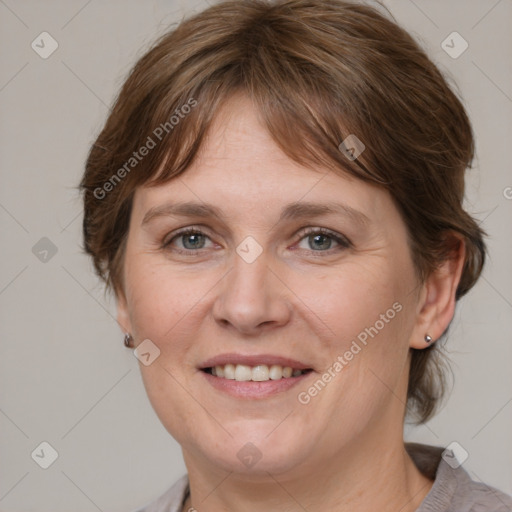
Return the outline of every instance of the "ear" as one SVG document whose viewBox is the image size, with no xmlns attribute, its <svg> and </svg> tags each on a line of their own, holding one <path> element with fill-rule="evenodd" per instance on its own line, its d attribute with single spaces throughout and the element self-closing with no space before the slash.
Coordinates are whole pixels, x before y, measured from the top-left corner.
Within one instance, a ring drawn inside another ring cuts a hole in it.
<svg viewBox="0 0 512 512">
<path fill-rule="evenodd" d="M 116 291 L 117 313 L 117 322 L 123 331 L 123 333 L 132 333 L 132 327 L 128 309 L 126 297 L 124 291 L 120 289 Z"/>
<path fill-rule="evenodd" d="M 418 312 L 410 343 L 410 348 L 425 349 L 442 336 L 452 319 L 455 311 L 456 300 L 455 296 L 465 262 L 465 247 L 464 238 L 457 233 L 451 232 L 447 235 L 446 243 L 451 247 L 447 259 L 442 262 L 438 268 L 431 272 L 422 287 L 418 304 Z M 434 340 L 429 344 L 424 340 L 427 334 Z"/>
</svg>

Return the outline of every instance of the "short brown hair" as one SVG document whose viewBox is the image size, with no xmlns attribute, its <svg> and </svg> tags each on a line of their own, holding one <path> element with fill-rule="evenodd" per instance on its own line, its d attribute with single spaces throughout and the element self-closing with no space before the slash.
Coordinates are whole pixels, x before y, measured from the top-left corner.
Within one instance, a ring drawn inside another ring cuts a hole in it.
<svg viewBox="0 0 512 512">
<path fill-rule="evenodd" d="M 342 0 L 233 0 L 220 2 L 187 19 L 160 38 L 132 69 L 118 96 L 105 125 L 90 151 L 80 187 L 84 195 L 83 249 L 92 256 L 96 272 L 106 282 L 106 289 L 123 290 L 122 266 L 134 190 L 141 185 L 164 183 L 185 171 L 194 160 L 214 116 L 225 101 L 238 92 L 248 95 L 256 104 L 273 139 L 289 157 L 300 163 L 325 164 L 336 172 L 350 174 L 388 189 L 407 226 L 411 253 L 421 281 L 453 250 L 445 235 L 451 231 L 461 234 L 465 240 L 466 258 L 456 297 L 461 298 L 477 281 L 485 260 L 484 232 L 463 208 L 465 169 L 471 166 L 474 152 L 473 132 L 463 105 L 434 64 L 410 35 L 375 7 Z M 430 419 L 446 387 L 438 343 L 421 351 L 413 349 L 408 391 L 409 412 L 416 412 L 418 424 Z M 358 158 L 351 160 L 338 146 L 350 134 L 355 134 L 367 147 Z"/>
</svg>

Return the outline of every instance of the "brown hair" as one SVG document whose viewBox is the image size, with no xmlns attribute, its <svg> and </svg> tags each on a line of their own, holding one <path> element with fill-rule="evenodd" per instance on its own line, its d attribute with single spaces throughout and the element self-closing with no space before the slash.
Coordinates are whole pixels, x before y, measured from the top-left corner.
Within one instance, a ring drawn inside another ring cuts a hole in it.
<svg viewBox="0 0 512 512">
<path fill-rule="evenodd" d="M 287 155 L 299 163 L 325 164 L 335 172 L 348 173 L 366 181 L 377 183 L 389 191 L 407 226 L 412 257 L 421 281 L 447 257 L 453 248 L 445 234 L 454 231 L 464 236 L 466 259 L 455 297 L 460 299 L 477 281 L 485 260 L 484 232 L 463 208 L 465 169 L 471 166 L 474 150 L 473 131 L 463 106 L 438 69 L 408 33 L 373 7 L 342 0 L 238 0 L 221 2 L 185 20 L 160 38 L 134 66 L 119 94 L 104 127 L 91 148 L 80 187 L 84 194 L 83 249 L 92 256 L 96 272 L 106 282 L 106 289 L 123 290 L 122 265 L 134 190 L 142 185 L 161 184 L 183 173 L 194 159 L 215 114 L 225 101 L 239 91 L 253 99 L 272 137 Z M 433 414 L 445 388 L 443 364 L 437 343 L 423 350 L 413 349 L 408 391 L 409 412 L 416 412 L 418 424 L 427 421 Z M 338 146 L 350 134 L 355 134 L 367 147 L 358 158 L 351 160 Z"/>
</svg>

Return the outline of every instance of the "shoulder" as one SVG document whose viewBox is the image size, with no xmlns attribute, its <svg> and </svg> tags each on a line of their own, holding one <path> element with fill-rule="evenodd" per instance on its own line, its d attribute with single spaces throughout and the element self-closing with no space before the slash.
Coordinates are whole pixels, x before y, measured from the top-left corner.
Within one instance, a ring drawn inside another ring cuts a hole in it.
<svg viewBox="0 0 512 512">
<path fill-rule="evenodd" d="M 512 512 L 512 497 L 486 483 L 473 480 L 467 471 L 462 467 L 453 451 L 448 450 L 441 447 L 425 445 L 414 443 L 406 443 L 406 449 L 418 468 L 427 476 L 434 480 L 434 484 L 417 511 L 422 512 Z"/>
<path fill-rule="evenodd" d="M 454 511 L 483 512 L 512 512 L 512 497 L 499 490 L 494 487 L 483 482 L 479 482 L 472 479 L 467 472 L 460 467 L 456 477 L 457 483 L 456 491 L 453 497 L 453 502 L 452 507 Z M 449 467 L 452 472 L 457 471 Z"/>
<path fill-rule="evenodd" d="M 131 512 L 181 512 L 181 507 L 188 490 L 188 475 L 184 475 L 177 481 L 162 495 L 158 499 L 147 504 L 141 508 L 140 508 Z"/>
</svg>

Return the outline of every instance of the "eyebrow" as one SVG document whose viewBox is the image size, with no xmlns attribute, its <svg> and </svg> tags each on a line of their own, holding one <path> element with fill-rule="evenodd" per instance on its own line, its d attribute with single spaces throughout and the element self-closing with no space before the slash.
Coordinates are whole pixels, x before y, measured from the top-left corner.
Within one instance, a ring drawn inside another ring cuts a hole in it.
<svg viewBox="0 0 512 512">
<path fill-rule="evenodd" d="M 300 201 L 291 203 L 284 207 L 280 215 L 279 222 L 286 220 L 317 217 L 329 215 L 342 215 L 363 226 L 370 225 L 370 219 L 362 212 L 342 203 L 329 202 L 325 203 L 316 203 Z M 221 209 L 213 205 L 190 202 L 181 202 L 177 203 L 168 203 L 150 208 L 145 214 L 141 224 L 143 226 L 155 218 L 165 216 L 199 217 L 200 218 L 214 218 L 224 222 L 225 217 Z"/>
</svg>

